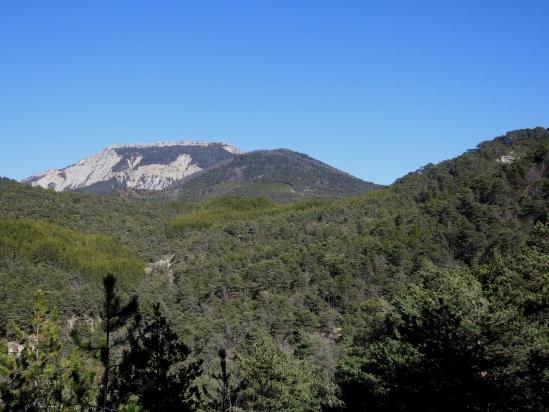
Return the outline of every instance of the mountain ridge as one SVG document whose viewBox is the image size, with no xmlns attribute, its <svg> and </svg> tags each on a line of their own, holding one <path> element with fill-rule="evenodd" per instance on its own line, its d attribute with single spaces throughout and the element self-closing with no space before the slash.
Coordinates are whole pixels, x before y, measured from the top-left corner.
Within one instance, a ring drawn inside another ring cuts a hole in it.
<svg viewBox="0 0 549 412">
<path fill-rule="evenodd" d="M 98 153 L 87 157 L 73 164 L 61 169 L 50 169 L 43 173 L 32 176 L 21 181 L 36 186 L 40 186 L 58 191 L 84 189 L 99 183 L 110 182 L 113 190 L 124 187 L 132 189 L 153 190 L 162 190 L 168 188 L 174 182 L 208 167 L 213 163 L 244 152 L 229 144 L 217 142 L 179 141 L 177 142 L 161 142 L 149 144 L 128 144 L 110 145 Z M 208 151 L 208 155 L 204 156 L 202 152 Z"/>
<path fill-rule="evenodd" d="M 200 173 L 190 178 L 187 183 L 174 187 L 171 192 L 172 198 L 195 200 L 222 195 L 265 196 L 274 200 L 291 201 L 303 198 L 318 197 L 338 198 L 361 194 L 382 186 L 373 183 L 364 181 L 323 162 L 302 153 L 283 148 L 267 150 L 255 150 L 216 165 L 205 173 Z"/>
<path fill-rule="evenodd" d="M 82 191 L 100 194 L 117 194 L 133 197 L 158 198 L 179 198 L 187 200 L 200 200 L 205 197 L 229 194 L 265 195 L 275 200 L 294 200 L 304 197 L 339 197 L 358 194 L 374 189 L 377 185 L 362 180 L 307 155 L 286 149 L 243 151 L 232 145 L 221 142 L 178 141 L 143 144 L 112 144 L 100 152 L 61 169 L 51 169 L 23 180 L 24 183 L 60 191 Z"/>
</svg>

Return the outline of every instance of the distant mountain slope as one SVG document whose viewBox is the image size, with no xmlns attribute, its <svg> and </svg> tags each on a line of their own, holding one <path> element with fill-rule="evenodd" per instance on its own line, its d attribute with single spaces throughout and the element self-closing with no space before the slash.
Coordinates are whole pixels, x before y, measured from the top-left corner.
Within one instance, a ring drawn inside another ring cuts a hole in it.
<svg viewBox="0 0 549 412">
<path fill-rule="evenodd" d="M 26 179 L 24 183 L 60 191 L 82 191 L 100 194 L 121 194 L 132 197 L 196 200 L 230 194 L 249 196 L 263 196 L 276 200 L 287 201 L 310 197 L 326 197 L 335 198 L 363 193 L 378 187 L 371 183 L 360 180 L 306 155 L 283 149 L 267 151 L 257 151 L 245 154 L 233 146 L 222 143 L 176 142 L 141 145 L 118 145 L 110 146 L 101 152 L 60 170 L 54 169 Z"/>
<path fill-rule="evenodd" d="M 208 168 L 241 152 L 233 146 L 222 143 L 180 142 L 168 143 L 147 144 L 139 145 L 116 145 L 110 146 L 98 154 L 82 160 L 75 164 L 59 170 L 53 169 L 41 174 L 28 178 L 24 182 L 36 186 L 53 189 L 57 191 L 72 190 L 81 190 L 100 193 L 110 193 L 126 189 L 141 190 L 164 190 L 187 177 Z"/>
<path fill-rule="evenodd" d="M 265 196 L 278 200 L 293 200 L 309 197 L 329 197 L 336 198 L 364 193 L 380 186 L 369 182 L 363 181 L 306 155 L 285 149 L 255 151 L 237 156 L 210 169 L 192 176 L 184 183 L 173 190 L 173 196 L 182 199 L 196 200 L 207 197 L 232 194 L 241 195 Z"/>
</svg>

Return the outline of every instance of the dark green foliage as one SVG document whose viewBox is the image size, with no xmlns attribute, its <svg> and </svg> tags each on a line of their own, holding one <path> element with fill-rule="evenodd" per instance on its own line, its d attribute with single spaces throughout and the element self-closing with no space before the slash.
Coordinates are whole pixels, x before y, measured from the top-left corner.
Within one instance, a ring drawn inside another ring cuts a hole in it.
<svg viewBox="0 0 549 412">
<path fill-rule="evenodd" d="M 111 379 L 111 370 L 117 367 L 113 361 L 114 351 L 122 345 L 127 343 L 128 337 L 126 329 L 128 321 L 137 313 L 138 307 L 138 301 L 135 295 L 128 302 L 123 304 L 119 293 L 116 288 L 116 276 L 109 274 L 103 278 L 104 292 L 103 309 L 101 313 L 101 327 L 103 334 L 98 341 L 88 340 L 83 340 L 76 328 L 71 331 L 71 336 L 79 348 L 91 353 L 97 353 L 103 368 L 103 372 L 97 404 L 104 411 L 108 410 L 112 405 L 111 393 L 112 391 L 110 387 Z"/>
<path fill-rule="evenodd" d="M 12 324 L 10 337 L 18 339 L 10 344 L 19 344 L 23 347 L 20 353 L 8 353 L 5 343 L 0 341 L 0 409 L 7 411 L 55 411 L 68 410 L 75 411 L 88 410 L 93 392 L 93 371 L 87 369 L 81 358 L 76 353 L 69 357 L 64 354 L 64 343 L 61 339 L 58 319 L 56 310 L 50 308 L 48 302 L 43 299 L 43 294 L 39 290 L 35 296 L 33 306 L 32 333 L 27 333 Z"/>
<path fill-rule="evenodd" d="M 469 275 L 457 272 L 449 273 L 433 271 L 424 274 L 421 283 L 412 285 L 396 297 L 392 305 L 382 301 L 366 303 L 361 321 L 365 326 L 353 339 L 343 364 L 345 402 L 353 410 L 384 410 L 388 411 L 407 410 L 427 411 L 450 410 L 484 410 L 488 407 L 490 390 L 485 374 L 499 365 L 486 353 L 487 337 L 483 336 L 481 325 L 485 321 L 488 303 L 482 294 L 480 285 Z"/>
<path fill-rule="evenodd" d="M 190 349 L 179 340 L 160 311 L 160 307 L 157 303 L 153 309 L 154 313 L 151 319 L 142 323 L 138 320 L 128 335 L 127 347 L 122 356 L 115 379 L 114 388 L 118 404 L 125 404 L 133 394 L 141 407 L 149 411 L 191 411 L 196 400 L 196 393 L 193 389 L 194 380 L 200 375 L 200 362 L 189 361 Z"/>
<path fill-rule="evenodd" d="M 143 264 L 115 239 L 101 235 L 82 233 L 40 220 L 32 219 L 2 218 L 0 222 L 0 281 L 4 287 L 0 290 L 0 331 L 5 331 L 8 320 L 14 321 L 23 326 L 27 324 L 30 315 L 29 311 L 33 288 L 41 288 L 56 305 L 64 317 L 82 315 L 91 310 L 98 311 L 100 299 L 99 287 L 102 274 L 108 272 L 116 274 L 126 288 L 134 282 L 143 277 Z"/>
<path fill-rule="evenodd" d="M 219 196 L 234 195 L 249 196 L 253 197 L 264 196 L 272 200 L 285 202 L 314 197 L 337 198 L 364 193 L 380 187 L 372 183 L 363 181 L 338 170 L 306 155 L 283 149 L 266 151 L 256 151 L 235 157 L 230 161 L 223 163 L 201 174 L 197 174 L 169 194 L 180 199 L 191 200 L 201 200 Z"/>
<path fill-rule="evenodd" d="M 361 306 L 353 318 L 344 344 L 345 352 L 340 370 L 344 399 L 351 410 L 410 411 L 469 410 L 489 411 L 546 410 L 549 404 L 546 356 L 549 349 L 549 339 L 547 279 L 549 275 L 549 247 L 536 244 L 514 258 L 495 257 L 488 263 L 472 270 L 442 271 L 433 269 L 421 274 L 419 281 L 402 289 L 390 303 L 382 299 L 368 301 Z M 539 226 L 538 231 L 547 232 L 547 226 Z"/>
<path fill-rule="evenodd" d="M 302 371 L 276 378 L 288 383 L 300 373 L 319 375 L 333 383 L 335 365 L 339 362 L 347 401 L 354 387 L 367 396 L 373 410 L 401 406 L 391 393 L 408 400 L 418 408 L 420 390 L 431 395 L 429 407 L 436 409 L 440 398 L 459 399 L 455 407 L 497 410 L 543 410 L 546 404 L 547 372 L 547 268 L 547 217 L 549 210 L 548 155 L 549 131 L 540 128 L 509 133 L 453 160 L 428 166 L 403 178 L 390 187 L 353 198 L 279 205 L 263 199 L 228 197 L 198 204 L 175 202 L 142 202 L 72 193 L 55 193 L 0 180 L 0 213 L 12 219 L 39 219 L 74 231 L 77 236 L 105 236 L 143 262 L 156 263 L 162 256 L 175 254 L 171 267 L 152 268 L 150 275 L 131 277 L 126 292 L 139 294 L 144 310 L 160 300 L 167 319 L 192 352 L 189 360 L 204 358 L 204 372 L 198 380 L 206 393 L 216 393 L 219 364 L 218 347 L 227 349 L 226 363 L 235 388 L 244 381 L 245 364 L 236 362 L 240 354 L 256 365 L 262 350 L 255 348 L 257 331 L 268 338 L 263 344 L 275 353 L 279 362 L 297 364 Z M 82 269 L 72 268 L 53 259 L 32 260 L 32 255 L 18 252 L 0 258 L 0 279 L 6 287 L 0 290 L 0 319 L 26 319 L 29 297 L 37 284 L 67 318 L 76 313 L 78 322 L 98 315 L 101 297 Z M 331 403 L 333 391 L 314 392 L 323 406 Z M 263 373 L 247 368 L 247 376 Z M 306 397 L 300 409 L 311 408 Z M 479 379 L 485 368 L 489 378 Z M 345 357 L 341 363 L 339 358 L 342 347 Z"/>
<path fill-rule="evenodd" d="M 114 238 L 127 248 L 148 260 L 158 256 L 157 246 L 164 238 L 164 223 L 169 219 L 189 210 L 192 206 L 184 203 L 171 201 L 159 203 L 153 202 L 130 201 L 110 196 L 92 196 L 80 193 L 67 192 L 59 193 L 49 190 L 20 184 L 11 180 L 0 178 L 0 217 L 17 219 L 30 218 L 50 223 L 82 233 L 94 235 L 99 234 Z"/>
<path fill-rule="evenodd" d="M 190 146 L 176 146 L 142 147 L 138 148 L 132 147 L 123 147 L 114 149 L 117 154 L 122 158 L 118 165 L 121 166 L 127 164 L 127 161 L 132 159 L 132 156 L 138 155 L 143 158 L 139 165 L 162 164 L 168 164 L 177 160 L 177 158 L 184 154 L 191 156 L 194 164 L 203 169 L 207 169 L 222 161 L 231 159 L 235 156 L 228 152 L 223 148 L 224 144 L 217 143 L 208 145 L 208 147 L 188 145 Z"/>
<path fill-rule="evenodd" d="M 218 353 L 220 362 L 220 373 L 216 376 L 220 382 L 219 399 L 215 408 L 216 411 L 223 412 L 230 411 L 233 406 L 238 403 L 238 393 L 240 389 L 238 387 L 233 389 L 231 386 L 231 376 L 228 371 L 227 362 L 227 354 L 225 349 L 220 349 Z"/>
<path fill-rule="evenodd" d="M 397 181 L 393 189 L 399 196 L 410 196 L 419 206 L 421 210 L 443 228 L 446 241 L 456 257 L 468 263 L 484 258 L 497 248 L 501 252 L 511 252 L 524 242 L 524 229 L 530 229 L 533 222 L 545 220 L 549 210 L 548 194 L 546 189 L 549 175 L 549 133 L 546 129 L 538 128 L 511 132 L 493 141 L 480 144 L 477 150 L 469 152 L 455 159 L 436 165 L 430 165 Z"/>
<path fill-rule="evenodd" d="M 206 388 L 203 397 L 203 402 L 202 409 L 211 410 L 217 412 L 230 412 L 238 408 L 241 402 L 241 393 L 243 389 L 242 383 L 234 373 L 235 366 L 233 360 L 228 358 L 227 350 L 223 348 L 218 350 L 219 367 L 218 371 L 214 372 L 211 376 L 213 382 L 210 387 Z"/>
<path fill-rule="evenodd" d="M 280 411 L 319 411 L 326 406 L 331 406 L 336 403 L 335 386 L 321 373 L 316 373 L 314 365 L 307 360 L 297 358 L 282 350 L 270 337 L 259 335 L 254 337 L 252 343 L 241 352 L 237 354 L 236 361 L 242 383 L 242 387 L 238 401 L 240 408 L 246 411 L 267 411 L 271 412 Z"/>
</svg>

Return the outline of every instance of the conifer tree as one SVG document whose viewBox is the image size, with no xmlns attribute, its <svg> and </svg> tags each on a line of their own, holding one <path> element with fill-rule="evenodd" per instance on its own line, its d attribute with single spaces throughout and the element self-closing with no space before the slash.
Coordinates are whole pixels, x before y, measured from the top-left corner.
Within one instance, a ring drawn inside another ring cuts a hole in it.
<svg viewBox="0 0 549 412">
<path fill-rule="evenodd" d="M 85 409 L 88 405 L 93 373 L 84 368 L 77 354 L 68 359 L 63 356 L 63 350 L 56 310 L 50 308 L 41 291 L 37 291 L 34 300 L 33 309 L 32 330 L 31 334 L 26 333 L 13 323 L 11 328 L 23 346 L 21 353 L 8 353 L 4 348 L 0 355 L 0 371 L 4 378 L 0 380 L 0 398 L 3 402 L 4 411 L 37 410 L 58 411 L 70 409 L 76 411 Z"/>
<path fill-rule="evenodd" d="M 215 390 L 210 390 L 206 389 L 206 394 L 208 402 L 208 407 L 217 412 L 231 412 L 239 409 L 240 394 L 243 388 L 241 380 L 239 380 L 229 371 L 227 355 L 227 351 L 223 348 L 218 350 L 219 362 L 219 372 L 212 375 L 216 382 Z"/>
<path fill-rule="evenodd" d="M 267 412 L 290 411 L 316 412 L 336 403 L 332 387 L 324 381 L 324 377 L 318 375 L 310 361 L 296 358 L 291 354 L 283 351 L 269 335 L 257 335 L 252 338 L 249 347 L 236 356 L 236 364 L 243 386 L 241 393 L 241 408 L 246 411 L 263 411 Z"/>
<path fill-rule="evenodd" d="M 138 308 L 138 301 L 136 296 L 133 296 L 127 303 L 123 304 L 122 299 L 116 288 L 117 281 L 115 275 L 109 274 L 103 278 L 104 290 L 104 297 L 102 315 L 102 328 L 103 336 L 96 342 L 90 339 L 86 341 L 82 340 L 77 330 L 74 329 L 70 332 L 77 345 L 89 352 L 98 353 L 100 361 L 103 367 L 103 375 L 101 381 L 100 391 L 98 397 L 98 405 L 102 411 L 106 411 L 111 407 L 110 394 L 110 389 L 111 371 L 117 366 L 112 362 L 113 352 L 122 345 L 126 343 L 129 336 L 126 331 L 128 322 L 137 312 Z"/>
<path fill-rule="evenodd" d="M 128 349 L 124 351 L 115 382 L 116 390 L 116 396 L 120 402 L 125 403 L 133 394 L 138 398 L 139 404 L 146 410 L 183 411 L 191 411 L 197 394 L 193 386 L 194 381 L 200 374 L 201 361 L 189 361 L 191 351 L 185 344 L 181 342 L 160 311 L 160 304 L 155 304 L 153 315 L 150 320 L 143 322 L 138 317 L 128 337 Z"/>
</svg>

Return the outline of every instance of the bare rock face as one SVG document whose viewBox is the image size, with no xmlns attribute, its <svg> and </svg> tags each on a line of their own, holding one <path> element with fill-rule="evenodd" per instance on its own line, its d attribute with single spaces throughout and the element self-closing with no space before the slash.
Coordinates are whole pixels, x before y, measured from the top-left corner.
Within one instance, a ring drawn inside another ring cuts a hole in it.
<svg viewBox="0 0 549 412">
<path fill-rule="evenodd" d="M 145 273 L 149 275 L 154 274 L 160 276 L 166 277 L 172 284 L 174 283 L 173 272 L 173 263 L 175 259 L 175 253 L 170 255 L 165 255 L 160 258 L 157 262 L 151 263 L 145 266 Z"/>
<path fill-rule="evenodd" d="M 112 145 L 97 154 L 62 169 L 52 169 L 22 181 L 27 184 L 60 191 L 80 191 L 97 194 L 119 195 L 125 198 L 198 201 L 223 196 L 265 197 L 275 201 L 296 201 L 305 198 L 337 198 L 360 194 L 378 188 L 375 184 L 361 180 L 307 155 L 286 149 L 260 150 L 245 153 L 230 144 L 187 141 L 149 144 Z"/>
<path fill-rule="evenodd" d="M 511 154 L 500 156 L 497 160 L 498 162 L 504 164 L 510 164 L 514 162 L 517 158 L 514 154 L 515 153 L 509 153 Z"/>
<path fill-rule="evenodd" d="M 14 341 L 11 341 L 7 343 L 7 351 L 8 355 L 19 357 L 24 349 L 24 345 L 18 342 Z"/>
<path fill-rule="evenodd" d="M 94 192 L 108 192 L 125 189 L 159 191 L 167 189 L 187 178 L 242 153 L 239 149 L 229 144 L 183 141 L 181 142 L 109 146 L 100 153 L 82 160 L 77 163 L 62 169 L 52 169 L 38 175 L 28 178 L 23 182 L 36 186 L 53 189 L 57 191 L 74 190 L 85 190 Z"/>
</svg>

